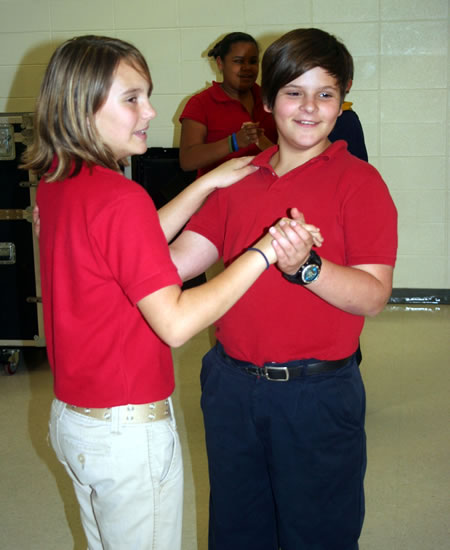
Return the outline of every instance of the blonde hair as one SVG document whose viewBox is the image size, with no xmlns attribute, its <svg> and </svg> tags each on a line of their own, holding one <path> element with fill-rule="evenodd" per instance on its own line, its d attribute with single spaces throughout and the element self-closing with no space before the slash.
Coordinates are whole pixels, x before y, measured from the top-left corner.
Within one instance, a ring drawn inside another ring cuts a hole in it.
<svg viewBox="0 0 450 550">
<path fill-rule="evenodd" d="M 59 46 L 52 56 L 44 76 L 37 101 L 34 119 L 34 141 L 24 154 L 21 168 L 32 171 L 39 176 L 46 175 L 46 181 L 61 180 L 78 174 L 84 161 L 90 166 L 96 164 L 118 171 L 120 166 L 109 147 L 103 142 L 96 127 L 94 115 L 106 101 L 118 64 L 123 60 L 142 74 L 148 81 L 151 89 L 151 78 L 147 63 L 142 55 L 133 45 L 118 39 L 108 37 L 87 35 L 71 39 Z M 54 170 L 49 171 L 56 155 L 58 163 Z"/>
</svg>

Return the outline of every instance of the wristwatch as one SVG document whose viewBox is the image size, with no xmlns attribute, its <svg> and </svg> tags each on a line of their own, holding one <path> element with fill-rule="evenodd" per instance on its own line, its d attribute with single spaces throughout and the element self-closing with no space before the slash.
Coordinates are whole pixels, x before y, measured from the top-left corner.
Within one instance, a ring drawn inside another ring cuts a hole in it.
<svg viewBox="0 0 450 550">
<path fill-rule="evenodd" d="M 320 257 L 315 251 L 311 249 L 310 251 L 310 255 L 306 261 L 299 269 L 294 275 L 289 275 L 283 272 L 283 277 L 287 280 L 292 283 L 297 284 L 304 286 L 309 284 L 317 280 L 319 276 L 321 268 L 322 262 Z"/>
</svg>

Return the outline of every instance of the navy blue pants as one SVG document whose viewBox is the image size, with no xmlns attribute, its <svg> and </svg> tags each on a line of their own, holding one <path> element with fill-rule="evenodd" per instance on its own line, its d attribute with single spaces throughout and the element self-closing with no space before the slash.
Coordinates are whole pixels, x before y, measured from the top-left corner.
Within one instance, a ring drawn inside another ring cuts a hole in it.
<svg viewBox="0 0 450 550">
<path fill-rule="evenodd" d="M 366 466 L 366 445 L 364 428 L 365 406 L 365 392 L 356 358 L 351 359 L 349 364 L 333 372 L 302 377 L 286 382 L 269 381 L 246 372 L 228 363 L 219 344 L 204 357 L 201 375 L 202 394 L 201 401 L 204 418 L 211 490 L 210 503 L 209 550 L 332 550 L 357 550 L 364 514 L 363 480 Z"/>
</svg>

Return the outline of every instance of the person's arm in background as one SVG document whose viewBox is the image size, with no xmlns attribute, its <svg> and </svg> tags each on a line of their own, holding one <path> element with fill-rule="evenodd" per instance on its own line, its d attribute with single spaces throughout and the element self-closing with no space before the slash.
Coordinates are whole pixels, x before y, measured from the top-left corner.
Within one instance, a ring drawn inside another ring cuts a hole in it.
<svg viewBox="0 0 450 550">
<path fill-rule="evenodd" d="M 249 143 L 255 143 L 260 150 L 263 151 L 268 148 L 273 146 L 275 144 L 265 135 L 264 128 L 259 127 L 259 122 L 244 122 L 242 126 L 247 132 L 256 130 L 257 134 L 256 137 L 256 141 L 254 141 L 254 136 L 249 134 L 247 137 Z"/>
<path fill-rule="evenodd" d="M 362 125 L 356 112 L 350 110 L 346 116 L 347 120 L 343 121 L 347 124 L 347 139 L 349 151 L 355 156 L 367 162 L 368 162 L 368 157 Z"/>
<path fill-rule="evenodd" d="M 183 170 L 190 171 L 200 169 L 215 163 L 223 159 L 232 152 L 230 148 L 229 135 L 215 142 L 210 143 L 206 143 L 207 128 L 204 124 L 188 118 L 182 119 L 180 145 L 180 165 Z M 239 148 L 244 148 L 251 144 L 259 142 L 258 123 L 244 123 L 240 129 L 236 132 L 236 140 Z"/>
<path fill-rule="evenodd" d="M 358 115 L 350 108 L 343 111 L 341 115 L 337 118 L 336 124 L 329 136 L 329 140 L 332 142 L 339 140 L 347 141 L 348 151 L 355 156 L 367 162 L 368 161 L 368 157 L 363 130 Z"/>
<path fill-rule="evenodd" d="M 257 145 L 260 150 L 263 151 L 273 146 L 274 144 L 270 139 L 266 137 L 264 133 L 262 132 L 259 136 L 258 138 Z"/>
</svg>

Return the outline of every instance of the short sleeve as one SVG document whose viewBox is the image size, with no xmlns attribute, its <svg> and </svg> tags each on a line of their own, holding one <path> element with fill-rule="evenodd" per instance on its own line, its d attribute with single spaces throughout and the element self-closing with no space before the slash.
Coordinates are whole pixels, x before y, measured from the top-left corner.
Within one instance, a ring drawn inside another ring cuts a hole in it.
<svg viewBox="0 0 450 550">
<path fill-rule="evenodd" d="M 136 303 L 145 296 L 163 287 L 175 284 L 181 285 L 181 280 L 170 256 L 168 245 L 159 222 L 158 214 L 152 201 L 146 192 L 137 185 L 125 193 L 118 199 L 110 203 L 97 217 L 92 229 L 92 239 L 97 245 L 100 253 L 119 285 L 132 303 Z"/>
<path fill-rule="evenodd" d="M 185 228 L 185 229 L 199 234 L 208 239 L 218 250 L 219 257 L 223 257 L 224 232 L 225 232 L 227 220 L 224 218 L 222 209 L 224 190 L 221 189 L 214 192 L 208 197 L 201 209 L 192 216 Z"/>
<path fill-rule="evenodd" d="M 353 190 L 346 199 L 343 205 L 343 222 L 347 265 L 376 264 L 395 265 L 398 244 L 397 229 L 397 211 L 386 184 L 378 173 L 372 166 L 365 164 L 367 166 L 366 175 Z"/>
<path fill-rule="evenodd" d="M 200 93 L 190 98 L 185 107 L 179 119 L 181 123 L 185 118 L 193 120 L 207 126 L 206 110 L 201 98 Z"/>
</svg>

